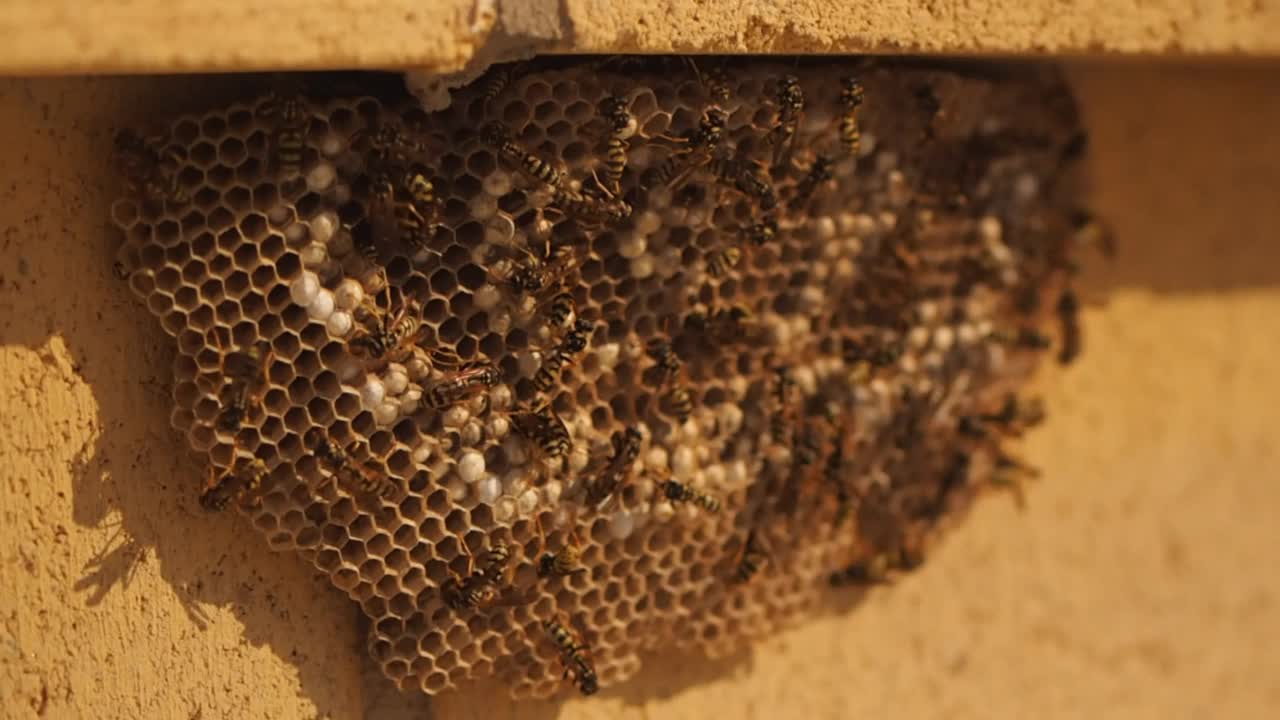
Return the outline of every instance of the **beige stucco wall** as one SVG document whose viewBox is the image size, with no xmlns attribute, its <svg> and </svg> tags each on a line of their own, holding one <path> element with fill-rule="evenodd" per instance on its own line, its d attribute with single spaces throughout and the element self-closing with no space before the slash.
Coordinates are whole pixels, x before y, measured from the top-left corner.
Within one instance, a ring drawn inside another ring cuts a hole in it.
<svg viewBox="0 0 1280 720">
<path fill-rule="evenodd" d="M 1116 262 L 1090 261 L 1085 278 L 1093 295 L 1111 294 L 1108 305 L 1087 309 L 1088 352 L 1078 367 L 1041 378 L 1054 416 L 1027 441 L 1027 454 L 1047 470 L 1022 515 L 1003 496 L 987 499 L 920 572 L 847 612 L 840 602 L 808 624 L 726 662 L 677 657 L 649 663 L 640 678 L 591 700 L 513 706 L 482 691 L 440 698 L 433 707 L 438 717 L 697 718 L 718 710 L 734 717 L 1071 718 L 1270 717 L 1280 705 L 1280 574 L 1274 572 L 1280 501 L 1276 357 L 1280 356 L 1280 134 L 1278 67 L 1112 64 L 1076 65 L 1072 72 L 1094 132 L 1098 205 L 1116 224 L 1122 244 Z M 106 213 L 112 186 L 105 156 L 113 126 L 228 95 L 230 80 L 0 80 L 0 530 L 0 718 L 419 718 L 426 703 L 398 696 L 366 671 L 355 609 L 290 556 L 270 554 L 239 517 L 204 515 L 193 500 L 198 472 L 167 423 L 171 347 L 113 276 Z"/>
<path fill-rule="evenodd" d="M 1267 0 L 775 0 L 373 0 L 274 0 L 265 3 L 236 0 L 6 0 L 0 16 L 0 73 L 135 72 L 357 67 L 459 69 L 474 55 L 487 59 L 538 49 L 582 52 L 787 53 L 835 52 L 1098 53 L 1280 54 L 1280 4 Z"/>
</svg>

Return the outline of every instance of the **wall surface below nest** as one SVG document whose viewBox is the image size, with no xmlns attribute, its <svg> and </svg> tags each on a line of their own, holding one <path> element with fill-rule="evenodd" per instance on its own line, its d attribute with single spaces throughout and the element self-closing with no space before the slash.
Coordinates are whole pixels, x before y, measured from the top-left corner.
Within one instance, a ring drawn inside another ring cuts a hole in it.
<svg viewBox="0 0 1280 720">
<path fill-rule="evenodd" d="M 193 0 L 143 0 L 124 5 L 113 0 L 9 0 L 0 19 L 0 36 L 7 40 L 0 58 L 0 72 L 20 73 L 224 71 L 234 70 L 416 67 L 453 72 L 469 63 L 521 57 L 535 50 L 592 53 L 857 53 L 861 52 L 962 53 L 1163 53 L 1275 55 L 1280 52 L 1280 6 L 1268 2 L 1181 0 L 976 0 L 960 3 L 907 0 L 856 0 L 839 3 L 839 10 L 823 0 L 655 0 L 631 3 L 597 0 L 352 0 L 336 3 L 284 0 L 269 3 Z"/>
<path fill-rule="evenodd" d="M 1077 367 L 1042 377 L 1051 420 L 1026 439 L 1025 455 L 1046 470 L 1022 514 L 1006 496 L 986 498 L 920 571 L 860 602 L 833 600 L 829 612 L 729 660 L 711 662 L 692 656 L 647 663 L 639 677 L 589 700 L 511 705 L 497 691 L 447 695 L 432 703 L 437 717 L 704 717 L 712 706 L 735 716 L 895 717 L 1266 717 L 1280 700 L 1280 576 L 1269 572 L 1277 501 L 1272 365 L 1280 338 L 1268 330 L 1280 309 L 1280 251 L 1273 242 L 1280 212 L 1270 199 L 1280 181 L 1280 100 L 1273 91 L 1274 67 L 1148 67 L 1089 64 L 1072 69 L 1093 143 L 1098 210 L 1113 221 L 1122 245 L 1114 264 L 1094 258 L 1085 269 L 1086 288 L 1110 301 L 1085 310 L 1087 352 Z M 0 177 L 0 388 L 7 408 L 0 429 L 0 717 L 161 717 L 420 718 L 425 702 L 398 694 L 368 668 L 353 608 L 290 555 L 269 555 L 239 517 L 204 515 L 194 502 L 200 472 L 168 425 L 172 346 L 111 274 L 114 245 L 106 228 L 108 202 L 119 190 L 106 161 L 112 131 L 147 117 L 216 105 L 236 93 L 236 82 L 216 79 L 7 81 L 0 84 Z"/>
</svg>

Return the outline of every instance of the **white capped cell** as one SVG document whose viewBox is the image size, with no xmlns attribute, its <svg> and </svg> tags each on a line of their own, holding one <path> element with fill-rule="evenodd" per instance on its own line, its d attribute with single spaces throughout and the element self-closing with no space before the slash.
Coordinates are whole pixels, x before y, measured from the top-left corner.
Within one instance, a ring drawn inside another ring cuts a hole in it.
<svg viewBox="0 0 1280 720">
<path fill-rule="evenodd" d="M 304 267 L 310 268 L 314 268 L 324 263 L 328 260 L 328 248 L 324 243 L 318 242 L 311 242 L 302 248 L 299 253 L 301 259 Z"/>
<path fill-rule="evenodd" d="M 477 483 L 475 488 L 476 498 L 479 502 L 490 504 L 494 503 L 501 495 L 502 487 L 501 482 L 497 476 L 492 474 L 487 474 Z"/>
<path fill-rule="evenodd" d="M 404 362 L 405 371 L 411 381 L 420 383 L 428 378 L 431 371 L 431 367 L 429 361 L 423 356 L 415 354 L 409 358 Z"/>
<path fill-rule="evenodd" d="M 417 411 L 421 406 L 422 398 L 422 389 L 416 385 L 410 385 L 403 394 L 399 396 L 398 401 L 401 415 L 410 415 Z"/>
<path fill-rule="evenodd" d="M 933 341 L 934 346 L 939 350 L 943 352 L 949 351 L 955 341 L 955 331 L 949 326 L 939 326 L 934 332 Z"/>
<path fill-rule="evenodd" d="M 647 241 L 647 236 L 638 232 L 629 232 L 620 238 L 618 244 L 618 254 L 623 257 L 629 259 L 633 259 L 637 258 L 646 252 L 648 244 Z"/>
<path fill-rule="evenodd" d="M 722 403 L 717 408 L 717 419 L 719 423 L 719 430 L 722 435 L 730 435 L 737 432 L 741 426 L 743 418 L 743 411 L 738 405 L 731 403 Z"/>
<path fill-rule="evenodd" d="M 320 289 L 319 279 L 315 273 L 308 271 L 303 271 L 293 282 L 290 286 L 290 298 L 296 304 L 305 307 L 312 303 Z"/>
<path fill-rule="evenodd" d="M 383 402 L 386 394 L 384 385 L 382 381 L 376 377 L 370 376 L 360 388 L 360 393 L 362 401 L 366 407 L 374 407 Z"/>
<path fill-rule="evenodd" d="M 539 490 L 531 488 L 526 490 L 517 497 L 517 505 L 516 509 L 517 513 L 520 517 L 527 517 L 533 513 L 537 508 L 539 503 Z"/>
<path fill-rule="evenodd" d="M 360 282 L 352 278 L 343 278 L 333 291 L 336 308 L 344 310 L 351 310 L 359 306 L 365 296 L 365 291 Z"/>
<path fill-rule="evenodd" d="M 442 415 L 442 421 L 444 426 L 450 428 L 461 428 L 471 417 L 471 412 L 465 407 L 461 405 L 455 405 L 444 411 Z"/>
<path fill-rule="evenodd" d="M 495 413 L 490 416 L 487 421 L 487 432 L 489 436 L 500 440 L 506 437 L 510 430 L 510 420 L 504 415 Z"/>
<path fill-rule="evenodd" d="M 320 153 L 328 158 L 333 158 L 343 153 L 347 146 L 347 139 L 342 135 L 335 132 L 328 132 L 320 141 L 318 147 Z"/>
<path fill-rule="evenodd" d="M 630 536 L 635 528 L 635 521 L 631 513 L 625 510 L 620 510 L 610 517 L 608 525 L 608 529 L 610 536 L 617 540 L 622 540 Z"/>
<path fill-rule="evenodd" d="M 679 479 L 686 479 L 693 473 L 695 466 L 694 452 L 689 446 L 685 445 L 676 449 L 671 458 L 671 469 L 673 476 Z"/>
<path fill-rule="evenodd" d="M 375 407 L 373 413 L 375 423 L 384 427 L 394 423 L 399 416 L 399 406 L 397 402 L 391 401 L 384 401 Z"/>
<path fill-rule="evenodd" d="M 498 198 L 506 195 L 512 191 L 513 187 L 512 178 L 510 174 L 498 168 L 492 172 L 482 180 L 482 188 L 486 194 L 494 198 Z"/>
<path fill-rule="evenodd" d="M 500 290 L 492 284 L 487 283 L 476 289 L 472 297 L 473 304 L 480 310 L 490 310 L 497 306 L 502 300 L 502 294 Z"/>
<path fill-rule="evenodd" d="M 346 229 L 341 229 L 333 235 L 327 244 L 328 252 L 331 257 L 340 259 L 349 256 L 353 249 L 353 239 L 350 233 Z"/>
<path fill-rule="evenodd" d="M 501 523 L 509 523 L 515 519 L 516 511 L 515 500 L 505 497 L 498 500 L 494 507 L 494 519 Z"/>
<path fill-rule="evenodd" d="M 324 192 L 331 188 L 336 181 L 337 177 L 336 169 L 332 163 L 327 161 L 320 161 L 306 173 L 306 182 L 308 189 L 312 192 Z"/>
<path fill-rule="evenodd" d="M 327 321 L 334 309 L 334 299 L 332 293 L 326 289 L 321 288 L 307 308 L 308 315 L 313 319 L 322 322 Z"/>
<path fill-rule="evenodd" d="M 458 473 L 463 482 L 470 483 L 476 482 L 482 478 L 485 472 L 485 460 L 483 455 L 479 452 L 473 450 L 469 450 L 464 452 L 458 461 Z"/>
<path fill-rule="evenodd" d="M 650 277 L 656 271 L 656 263 L 653 256 L 648 254 L 638 257 L 631 261 L 630 270 L 631 274 L 635 279 L 640 280 Z"/>
<path fill-rule="evenodd" d="M 294 217 L 294 212 L 291 207 L 283 205 L 276 205 L 269 210 L 267 214 L 268 220 L 272 226 L 278 227 L 282 227 Z M 298 224 L 291 224 L 285 231 L 286 239 L 291 243 L 295 243 L 301 239 L 306 233 L 306 227 Z"/>
<path fill-rule="evenodd" d="M 650 210 L 646 210 L 639 213 L 635 216 L 635 234 L 642 236 L 647 236 L 658 230 L 662 224 L 662 219 L 659 214 Z"/>
<path fill-rule="evenodd" d="M 418 444 L 413 450 L 411 454 L 411 458 L 414 463 L 418 465 L 426 465 L 431 458 L 434 450 L 432 443 L 424 441 Z"/>
<path fill-rule="evenodd" d="M 326 327 L 331 336 L 340 338 L 345 337 L 354 329 L 354 321 L 351 314 L 345 311 L 336 311 L 331 314 L 326 322 Z"/>
<path fill-rule="evenodd" d="M 408 375 L 406 369 L 403 365 L 396 363 L 392 363 L 387 366 L 382 378 L 388 395 L 396 396 L 402 394 L 407 389 L 409 381 Z"/>
<path fill-rule="evenodd" d="M 308 222 L 310 238 L 313 243 L 327 244 L 331 240 L 338 228 L 340 223 L 336 214 L 332 212 L 323 212 L 318 214 Z"/>
<path fill-rule="evenodd" d="M 496 197 L 488 194 L 478 194 L 473 197 L 468 204 L 472 216 L 476 219 L 481 221 L 489 219 L 497 213 L 498 207 L 498 202 Z"/>
</svg>

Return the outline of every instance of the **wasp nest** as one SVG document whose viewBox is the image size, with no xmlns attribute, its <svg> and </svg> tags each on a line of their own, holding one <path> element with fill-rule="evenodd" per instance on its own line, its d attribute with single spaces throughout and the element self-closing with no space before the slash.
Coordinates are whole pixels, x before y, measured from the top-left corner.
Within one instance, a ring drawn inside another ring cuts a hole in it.
<svg viewBox="0 0 1280 720">
<path fill-rule="evenodd" d="M 675 647 L 721 653 L 799 617 L 834 586 L 881 582 L 920 563 L 936 528 L 988 485 L 1017 485 L 1031 472 L 999 445 L 1039 419 L 1040 409 L 1015 393 L 1046 349 L 1068 360 L 1079 348 L 1068 282 L 1072 247 L 1091 224 L 1077 206 L 1073 166 L 1084 145 L 1069 92 L 1044 69 L 1005 72 L 860 62 L 614 60 L 537 62 L 493 71 L 432 114 L 401 97 L 322 98 L 281 91 L 201 115 L 180 117 L 155 135 L 121 134 L 117 149 L 132 192 L 112 209 L 124 237 L 118 270 L 177 344 L 172 422 L 210 469 L 199 496 L 205 508 L 239 507 L 274 549 L 301 552 L 370 617 L 369 652 L 391 680 L 432 694 L 495 674 L 519 697 L 549 697 L 569 680 L 586 694 L 635 674 L 642 652 Z"/>
</svg>

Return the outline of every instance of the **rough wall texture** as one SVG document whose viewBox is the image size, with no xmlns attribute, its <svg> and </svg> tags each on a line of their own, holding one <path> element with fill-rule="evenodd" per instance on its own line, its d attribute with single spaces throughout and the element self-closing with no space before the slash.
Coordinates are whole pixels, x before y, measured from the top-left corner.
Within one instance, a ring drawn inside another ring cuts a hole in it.
<svg viewBox="0 0 1280 720">
<path fill-rule="evenodd" d="M 188 0 L 9 0 L 0 19 L 0 36 L 7 40 L 0 54 L 0 71 L 27 73 L 183 71 L 353 67 L 378 68 L 422 66 L 437 70 L 460 70 L 473 56 L 480 62 L 539 49 L 584 52 L 749 52 L 753 53 L 870 52 L 1068 53 L 1072 52 L 1258 54 L 1280 53 L 1280 6 L 1263 0 L 886 0 L 648 0 L 639 3 L 610 0 L 348 0 L 328 3 L 302 0 L 263 2 Z"/>
<path fill-rule="evenodd" d="M 1111 291 L 1109 305 L 1086 310 L 1088 353 L 1076 369 L 1044 378 L 1052 420 L 1028 439 L 1027 455 L 1048 470 L 1022 515 L 1004 498 L 987 499 L 919 573 L 871 595 L 854 613 L 829 613 L 725 662 L 678 658 L 647 664 L 640 677 L 593 700 L 510 706 L 495 692 L 443 697 L 433 707 L 439 717 L 704 717 L 711 706 L 741 717 L 939 717 L 1266 717 L 1280 700 L 1280 576 L 1259 571 L 1272 563 L 1279 452 L 1274 443 L 1274 319 L 1280 311 L 1280 252 L 1273 243 L 1280 212 L 1269 199 L 1280 180 L 1280 99 L 1273 94 L 1275 67 L 1160 68 L 1089 65 L 1073 71 L 1094 136 L 1098 198 L 1123 240 L 1118 261 L 1086 268 L 1095 289 Z M 154 113 L 202 106 L 231 92 L 227 81 L 58 80 L 0 83 L 0 274 L 0 663 L 0 717 L 362 717 L 421 717 L 422 706 L 365 675 L 353 610 L 288 556 L 269 555 L 235 516 L 207 517 L 194 504 L 198 474 L 167 422 L 171 351 L 113 277 L 105 221 L 111 188 L 105 154 L 112 128 Z"/>
</svg>

